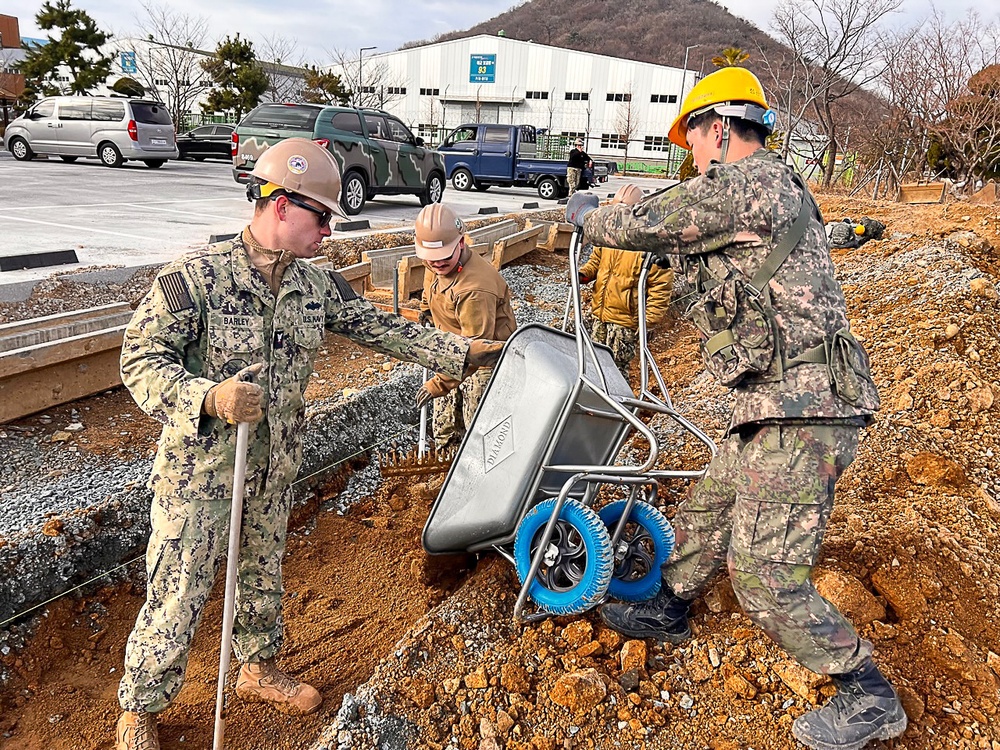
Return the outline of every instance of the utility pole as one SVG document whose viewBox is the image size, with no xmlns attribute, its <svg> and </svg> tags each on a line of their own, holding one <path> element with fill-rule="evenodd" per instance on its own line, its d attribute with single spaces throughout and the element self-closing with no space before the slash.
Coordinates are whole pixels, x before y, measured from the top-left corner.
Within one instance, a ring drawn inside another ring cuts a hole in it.
<svg viewBox="0 0 1000 750">
<path fill-rule="evenodd" d="M 686 47 L 684 56 L 682 78 L 680 93 L 678 100 L 678 114 L 683 106 L 685 92 L 688 58 L 690 50 L 699 47 L 699 44 L 694 44 Z M 670 144 L 671 153 L 674 153 L 677 147 L 676 145 Z"/>
</svg>

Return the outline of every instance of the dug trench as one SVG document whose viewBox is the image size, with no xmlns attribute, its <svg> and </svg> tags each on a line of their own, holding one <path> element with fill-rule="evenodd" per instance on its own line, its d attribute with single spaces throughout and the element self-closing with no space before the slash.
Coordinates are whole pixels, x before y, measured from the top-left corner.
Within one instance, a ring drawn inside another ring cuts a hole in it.
<svg viewBox="0 0 1000 750">
<path fill-rule="evenodd" d="M 282 664 L 321 689 L 327 699 L 315 716 L 294 719 L 232 699 L 226 736 L 230 748 L 441 748 L 531 750 L 566 748 L 647 748 L 792 750 L 791 721 L 832 694 L 830 681 L 799 668 L 743 615 L 723 575 L 695 606 L 693 640 L 676 647 L 622 639 L 602 626 L 595 613 L 517 625 L 511 617 L 518 586 L 510 566 L 497 557 L 426 558 L 418 537 L 443 476 L 381 479 L 374 460 L 364 455 L 345 460 L 306 493 L 293 522 L 285 567 L 287 644 Z M 828 217 L 868 215 L 887 223 L 886 239 L 833 254 L 854 330 L 868 347 L 884 405 L 863 438 L 856 461 L 844 475 L 814 581 L 875 645 L 876 659 L 899 689 L 911 723 L 905 735 L 881 746 L 903 749 L 984 748 L 999 750 L 1000 557 L 997 401 L 1000 316 L 997 287 L 1000 220 L 996 208 L 957 203 L 915 207 L 821 195 Z M 3 628 L 0 748 L 110 748 L 124 643 L 143 597 L 142 561 L 125 568 L 113 585 L 87 587 Z M 61 472 L 66 452 L 118 461 L 147 460 L 157 432 L 121 391 L 1 428 L 23 451 L 31 440 L 45 457 L 37 464 Z M 210 748 L 221 614 L 219 594 L 205 610 L 181 696 L 161 717 L 163 748 Z M 655 331 L 651 347 L 681 412 L 718 438 L 725 426 L 729 396 L 701 373 L 693 330 L 673 316 Z M 412 396 L 417 373 L 332 340 L 309 397 L 337 399 L 361 385 Z M 506 272 L 520 297 L 517 313 L 549 321 L 560 314 L 565 291 L 566 258 L 535 252 Z M 653 420 L 665 443 L 660 465 L 695 465 L 705 457 L 669 425 Z M 35 535 L 66 543 L 55 551 L 71 556 L 77 514 L 53 514 Z M 680 483 L 660 493 L 669 517 L 686 490 Z M 84 422 L 85 430 L 50 440 L 69 420 Z M 5 507 L 17 492 L 4 489 Z"/>
</svg>

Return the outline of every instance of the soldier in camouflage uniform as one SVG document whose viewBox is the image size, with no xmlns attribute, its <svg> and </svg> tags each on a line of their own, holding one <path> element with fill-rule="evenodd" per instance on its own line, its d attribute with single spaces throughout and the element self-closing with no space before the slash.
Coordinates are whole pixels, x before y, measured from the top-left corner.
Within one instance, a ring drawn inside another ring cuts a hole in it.
<svg viewBox="0 0 1000 750">
<path fill-rule="evenodd" d="M 269 703 L 289 714 L 314 712 L 323 700 L 316 690 L 279 670 L 273 662 L 283 643 L 281 567 L 294 478 L 302 459 L 303 395 L 325 331 L 333 331 L 380 352 L 420 363 L 459 380 L 476 366 L 495 364 L 500 345 L 431 330 L 379 311 L 357 295 L 340 275 L 300 261 L 316 254 L 337 208 L 341 176 L 327 150 L 307 139 L 288 139 L 268 150 L 258 162 L 247 195 L 256 200 L 253 220 L 238 238 L 190 254 L 164 267 L 125 331 L 121 360 L 122 379 L 140 407 L 164 425 L 150 480 L 154 495 L 147 555 L 147 596 L 127 645 L 119 698 L 123 713 L 116 730 L 116 750 L 159 750 L 155 715 L 166 708 L 181 689 L 191 641 L 227 546 L 236 439 L 235 422 L 252 422 L 248 450 L 233 642 L 241 666 L 236 691 L 244 700 Z"/>
<path fill-rule="evenodd" d="M 417 254 L 431 272 L 426 274 L 421 306 L 421 319 L 439 329 L 474 339 L 507 340 L 517 327 L 511 304 L 511 293 L 504 279 L 493 265 L 465 245 L 464 226 L 453 210 L 443 204 L 432 204 L 422 209 L 415 222 L 415 245 Z M 440 450 L 459 443 L 466 432 L 492 373 L 491 369 L 481 369 L 462 382 L 440 372 L 423 384 L 418 394 L 418 407 L 434 397 L 433 430 L 436 447 Z"/>
<path fill-rule="evenodd" d="M 826 706 L 799 717 L 793 724 L 794 737 L 813 749 L 858 750 L 872 740 L 899 736 L 908 723 L 897 694 L 872 661 L 872 647 L 843 615 L 816 591 L 810 578 L 833 505 L 835 481 L 854 459 L 859 433 L 879 404 L 865 352 L 849 333 L 844 295 L 835 277 L 820 212 L 800 177 L 762 146 L 773 120 L 756 77 L 744 68 L 726 68 L 704 78 L 690 93 L 669 133 L 672 142 L 690 149 L 701 175 L 631 207 L 619 205 L 600 209 L 582 193 L 569 200 L 567 215 L 592 242 L 652 253 L 684 275 L 697 294 L 687 311 L 702 335 L 702 357 L 709 372 L 734 391 L 735 405 L 728 431 L 705 475 L 676 513 L 677 546 L 663 570 L 663 590 L 650 602 L 605 605 L 600 616 L 613 628 L 632 637 L 652 637 L 678 644 L 691 636 L 687 615 L 692 601 L 726 563 L 740 605 L 765 632 L 808 669 L 832 676 L 839 691 Z"/>
</svg>

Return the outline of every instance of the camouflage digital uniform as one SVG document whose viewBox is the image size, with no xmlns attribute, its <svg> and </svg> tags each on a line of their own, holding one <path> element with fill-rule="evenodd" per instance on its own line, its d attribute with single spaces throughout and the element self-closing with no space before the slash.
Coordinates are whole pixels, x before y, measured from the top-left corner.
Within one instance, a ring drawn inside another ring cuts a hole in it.
<svg viewBox="0 0 1000 750">
<path fill-rule="evenodd" d="M 511 303 L 511 293 L 503 278 L 493 265 L 477 253 L 466 247 L 462 252 L 459 267 L 443 277 L 427 270 L 421 304 L 421 309 L 430 311 L 435 327 L 467 338 L 506 341 L 517 327 Z M 440 388 L 449 392 L 433 401 L 433 431 L 436 447 L 441 448 L 461 440 L 474 415 L 492 373 L 492 368 L 482 368 L 459 384 L 457 380 L 436 372 L 433 379 Z"/>
<path fill-rule="evenodd" d="M 355 294 L 341 276 L 295 260 L 285 270 L 277 296 L 251 262 L 241 237 L 188 254 L 164 267 L 137 309 L 125 333 L 121 357 L 121 377 L 140 407 L 164 425 L 149 482 L 154 495 L 151 511 L 152 530 L 146 553 L 147 596 L 127 645 L 119 698 L 123 710 L 154 713 L 165 709 L 181 688 L 192 638 L 227 547 L 237 428 L 201 412 L 208 389 L 250 364 L 266 364 L 257 381 L 264 391 L 263 418 L 250 428 L 233 643 L 240 662 L 267 660 L 282 646 L 281 567 L 292 494 L 290 486 L 301 463 L 305 389 L 326 329 L 380 352 L 419 363 L 460 379 L 469 344 L 458 336 L 429 329 L 379 311 Z"/>
<path fill-rule="evenodd" d="M 732 420 L 704 479 L 696 485 L 675 516 L 677 546 L 663 570 L 664 581 L 680 598 L 694 599 L 726 562 L 737 598 L 749 616 L 801 664 L 819 673 L 841 674 L 859 667 L 871 653 L 871 644 L 859 637 L 852 624 L 815 590 L 810 578 L 834 502 L 834 483 L 854 458 L 860 430 L 880 404 L 862 350 L 861 394 L 851 403 L 835 394 L 829 365 L 809 362 L 787 367 L 791 359 L 828 341 L 835 332 L 847 329 L 845 298 L 834 274 L 821 216 L 806 188 L 778 157 L 762 149 L 737 162 L 711 165 L 703 174 L 634 206 L 614 205 L 588 212 L 584 234 L 594 243 L 653 253 L 685 275 L 689 286 L 700 291 L 706 270 L 716 279 L 751 279 L 797 218 L 804 200 L 812 212 L 804 233 L 767 285 L 781 347 L 767 371 L 736 384 Z"/>
</svg>

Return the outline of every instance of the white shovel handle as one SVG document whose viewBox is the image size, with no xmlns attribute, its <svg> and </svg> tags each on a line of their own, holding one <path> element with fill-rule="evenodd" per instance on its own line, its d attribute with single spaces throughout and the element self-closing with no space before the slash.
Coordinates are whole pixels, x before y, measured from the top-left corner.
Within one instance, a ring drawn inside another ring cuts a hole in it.
<svg viewBox="0 0 1000 750">
<path fill-rule="evenodd" d="M 242 421 L 238 426 L 233 488 L 230 519 L 230 530 L 227 557 L 226 581 L 220 655 L 220 664 L 218 681 L 213 746 L 213 750 L 223 750 L 226 715 L 225 684 L 231 658 L 237 572 L 243 507 L 249 430 L 250 424 Z"/>
</svg>

